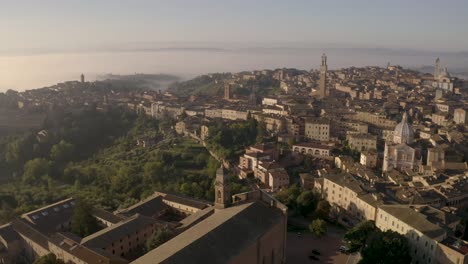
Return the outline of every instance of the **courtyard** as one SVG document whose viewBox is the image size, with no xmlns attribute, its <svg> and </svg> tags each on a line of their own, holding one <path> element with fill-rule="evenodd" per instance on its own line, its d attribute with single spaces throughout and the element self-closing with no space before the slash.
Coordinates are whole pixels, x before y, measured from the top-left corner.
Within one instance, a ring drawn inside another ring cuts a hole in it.
<svg viewBox="0 0 468 264">
<path fill-rule="evenodd" d="M 318 238 L 306 230 L 297 232 L 288 232 L 287 239 L 287 256 L 286 263 L 290 264 L 303 263 L 353 264 L 356 263 L 359 259 L 357 255 L 350 255 L 339 252 L 339 247 L 343 244 L 342 240 L 346 231 L 333 225 L 327 224 L 327 233 L 325 236 Z M 310 258 L 313 250 L 319 251 L 320 255 L 315 255 L 317 259 Z"/>
</svg>

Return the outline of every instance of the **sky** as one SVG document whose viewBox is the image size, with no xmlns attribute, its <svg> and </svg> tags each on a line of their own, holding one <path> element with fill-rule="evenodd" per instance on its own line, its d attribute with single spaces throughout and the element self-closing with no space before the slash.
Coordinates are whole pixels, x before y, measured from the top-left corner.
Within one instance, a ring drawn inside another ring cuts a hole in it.
<svg viewBox="0 0 468 264">
<path fill-rule="evenodd" d="M 462 0 L 352 0 L 321 0 L 248 0 L 167 0 L 40 0 L 1 0 L 0 17 L 0 34 L 1 38 L 0 51 L 5 54 L 31 50 L 39 51 L 105 48 L 142 43 L 212 43 L 221 46 L 225 43 L 239 43 L 243 45 L 258 45 L 268 43 L 279 43 L 283 45 L 302 43 L 309 44 L 398 48 L 444 51 L 468 51 L 468 0 Z"/>
</svg>

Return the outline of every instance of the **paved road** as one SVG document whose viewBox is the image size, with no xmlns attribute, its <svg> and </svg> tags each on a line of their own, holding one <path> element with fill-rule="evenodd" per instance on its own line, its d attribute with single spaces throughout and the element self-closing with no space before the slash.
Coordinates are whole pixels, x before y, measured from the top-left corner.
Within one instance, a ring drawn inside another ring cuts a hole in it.
<svg viewBox="0 0 468 264">
<path fill-rule="evenodd" d="M 287 256 L 286 263 L 290 264 L 311 263 L 344 264 L 352 264 L 356 263 L 356 256 L 343 254 L 339 252 L 339 247 L 343 244 L 342 241 L 345 231 L 337 228 L 331 225 L 328 225 L 328 231 L 326 236 L 318 238 L 309 233 L 304 233 L 299 236 L 297 233 L 288 233 L 287 240 Z M 313 249 L 318 250 L 321 254 L 318 256 L 319 260 L 314 260 L 309 258 Z"/>
</svg>

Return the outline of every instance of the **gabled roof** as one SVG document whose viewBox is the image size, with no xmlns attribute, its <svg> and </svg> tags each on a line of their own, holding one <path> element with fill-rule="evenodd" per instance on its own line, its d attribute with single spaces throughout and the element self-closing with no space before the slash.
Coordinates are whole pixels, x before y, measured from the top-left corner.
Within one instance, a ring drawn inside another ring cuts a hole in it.
<svg viewBox="0 0 468 264">
<path fill-rule="evenodd" d="M 103 229 L 93 234 L 82 239 L 81 244 L 88 247 L 95 248 L 104 248 L 108 246 L 112 243 L 128 235 L 133 235 L 138 230 L 140 230 L 147 226 L 155 223 L 156 221 L 151 218 L 137 214 L 119 223 Z"/>
<path fill-rule="evenodd" d="M 35 229 L 27 222 L 21 219 L 17 219 L 11 222 L 11 223 L 14 229 L 15 230 L 20 234 L 25 237 L 26 237 L 42 247 L 47 250 L 48 250 L 48 238 L 44 235 Z"/>
<path fill-rule="evenodd" d="M 191 263 L 228 263 L 230 259 L 236 256 L 243 250 L 252 245 L 275 225 L 283 221 L 284 216 L 279 209 L 272 207 L 261 201 L 256 201 L 242 204 L 221 210 L 217 210 L 214 214 L 206 219 L 133 262 L 137 264 L 162 263 L 180 264 Z"/>
<path fill-rule="evenodd" d="M 11 224 L 5 224 L 7 225 L 0 226 L 0 243 L 3 239 L 7 244 L 18 240 L 20 238 L 18 234 L 13 228 Z"/>
<path fill-rule="evenodd" d="M 407 205 L 383 205 L 378 208 L 390 214 L 396 218 L 412 227 L 427 236 L 433 239 L 436 239 L 446 234 L 446 231 L 441 227 L 436 224 L 429 221 L 427 217 L 423 214 L 417 211 L 416 207 L 412 208 Z"/>
<path fill-rule="evenodd" d="M 125 209 L 121 209 L 114 212 L 116 214 L 121 214 L 129 216 L 137 214 L 140 214 L 146 216 L 151 217 L 159 212 L 168 208 L 170 207 L 163 202 L 163 197 L 159 194 L 153 194 L 147 198 Z"/>
</svg>

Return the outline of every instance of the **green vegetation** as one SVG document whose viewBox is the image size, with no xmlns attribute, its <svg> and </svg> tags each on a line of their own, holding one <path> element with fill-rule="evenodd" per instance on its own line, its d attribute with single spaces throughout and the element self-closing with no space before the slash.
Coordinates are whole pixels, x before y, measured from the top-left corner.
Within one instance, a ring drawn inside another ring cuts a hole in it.
<svg viewBox="0 0 468 264">
<path fill-rule="evenodd" d="M 325 221 L 320 219 L 314 219 L 309 226 L 309 231 L 313 234 L 318 237 L 320 237 L 326 234 L 327 230 Z"/>
<path fill-rule="evenodd" d="M 174 236 L 173 232 L 168 229 L 162 228 L 160 229 L 159 229 L 154 233 L 152 238 L 147 241 L 146 248 L 147 251 L 151 251 L 152 249 L 156 248 L 166 242 Z"/>
<path fill-rule="evenodd" d="M 335 149 L 333 150 L 333 154 L 336 155 L 348 156 L 352 157 L 355 162 L 359 162 L 360 158 L 360 152 L 351 148 L 348 143 L 349 142 L 345 141 L 343 147 L 340 149 Z"/>
<path fill-rule="evenodd" d="M 315 213 L 315 217 L 323 219 L 328 219 L 330 214 L 331 206 L 329 202 L 325 200 L 320 200 L 317 205 Z"/>
<path fill-rule="evenodd" d="M 373 221 L 365 221 L 360 223 L 356 226 L 348 231 L 345 236 L 345 240 L 347 241 L 350 246 L 350 252 L 356 252 L 366 247 L 366 245 L 367 241 L 371 234 L 377 231 L 377 229 Z"/>
<path fill-rule="evenodd" d="M 372 221 L 364 221 L 346 233 L 345 238 L 350 246 L 349 252 L 355 252 L 360 251 L 362 258 L 359 264 L 382 263 L 384 264 L 389 263 L 411 263 L 411 256 L 409 250 L 409 244 L 407 238 L 396 232 L 388 230 L 384 232 L 378 229 Z"/>
<path fill-rule="evenodd" d="M 90 204 L 83 200 L 79 200 L 76 204 L 73 213 L 71 221 L 71 232 L 82 237 L 85 237 L 94 233 L 100 229 L 98 223 L 96 219 L 93 215 L 93 208 Z"/>
<path fill-rule="evenodd" d="M 316 209 L 318 199 L 317 198 L 315 194 L 310 191 L 303 191 L 296 199 L 296 210 L 304 217 L 306 217 L 312 212 Z"/>
<path fill-rule="evenodd" d="M 145 89 L 154 90 L 159 90 L 163 85 L 177 81 L 179 81 L 179 77 L 173 75 L 161 74 L 145 74 L 123 75 L 118 75 L 108 74 L 99 78 L 106 80 L 101 82 L 106 84 L 106 86 L 111 86 L 112 89 L 125 90 Z"/>
<path fill-rule="evenodd" d="M 203 75 L 187 81 L 181 82 L 176 82 L 170 85 L 168 91 L 179 96 L 188 96 L 192 95 L 205 96 L 213 96 L 217 95 L 220 96 L 223 94 L 225 81 L 231 78 L 231 73 L 214 73 L 216 74 Z M 239 80 L 239 83 L 231 86 L 231 93 L 240 96 L 249 96 L 254 88 L 256 95 L 261 96 L 278 95 L 283 92 L 280 88 L 280 82 L 267 75 L 257 76 L 257 79 Z M 250 74 L 252 73 L 246 72 L 244 74 Z"/>
<path fill-rule="evenodd" d="M 175 94 L 179 96 L 199 95 L 203 96 L 212 95 L 222 95 L 224 87 L 224 82 L 217 80 L 222 80 L 227 78 L 232 75 L 228 73 L 225 74 L 221 73 L 215 73 L 217 74 L 199 76 L 193 79 L 183 82 L 175 82 L 169 86 L 168 91 Z"/>
<path fill-rule="evenodd" d="M 209 126 L 209 135 L 207 139 L 207 146 L 223 159 L 233 159 L 238 157 L 245 149 L 247 147 L 255 143 L 257 136 L 257 121 L 252 118 L 248 118 L 248 120 L 233 123 L 226 125 L 221 122 L 215 123 Z"/>
<path fill-rule="evenodd" d="M 99 112 L 94 110 L 58 111 L 49 114 L 43 127 L 47 132 L 47 137 L 36 137 L 36 132 L 0 138 L 0 223 L 7 222 L 17 215 L 68 197 L 82 197 L 93 204 L 109 210 L 126 207 L 153 193 L 155 190 L 179 193 L 201 199 L 214 200 L 213 182 L 219 162 L 212 158 L 204 147 L 192 140 L 174 137 L 169 130 L 173 121 L 169 120 L 158 121 L 144 116 L 139 116 L 119 108 L 112 108 L 105 112 Z M 248 190 L 244 182 L 232 177 L 231 188 L 234 193 Z M 148 138 L 155 143 L 144 148 L 136 145 L 137 139 Z"/>
<path fill-rule="evenodd" d="M 275 198 L 281 202 L 286 205 L 293 214 L 297 214 L 307 219 L 310 216 L 314 218 L 320 217 L 327 220 L 329 214 L 330 206 L 326 201 L 321 200 L 316 194 L 311 191 L 302 191 L 298 185 L 294 184 L 287 188 L 284 188 L 275 194 Z"/>
</svg>

